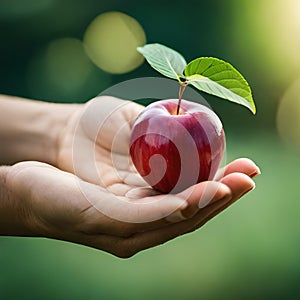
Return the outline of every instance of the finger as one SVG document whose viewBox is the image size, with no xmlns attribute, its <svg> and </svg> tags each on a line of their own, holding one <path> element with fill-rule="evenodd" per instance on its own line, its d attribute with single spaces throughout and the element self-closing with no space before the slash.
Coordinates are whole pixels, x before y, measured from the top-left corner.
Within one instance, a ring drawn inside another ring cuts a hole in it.
<svg viewBox="0 0 300 300">
<path fill-rule="evenodd" d="M 228 175 L 222 179 L 221 188 L 215 195 L 208 206 L 203 209 L 199 211 L 193 219 L 191 223 L 193 223 L 188 232 L 191 232 L 199 228 L 211 219 L 230 206 L 244 195 L 249 192 L 255 188 L 255 184 L 251 178 L 246 175 L 242 173 L 234 173 Z M 225 189 L 222 191 L 224 185 L 230 190 L 230 194 Z M 194 191 L 194 195 L 198 194 Z M 186 211 L 190 208 L 188 208 L 183 211 Z"/>
<path fill-rule="evenodd" d="M 210 181 L 198 184 L 177 195 L 159 195 L 153 189 L 147 188 L 139 188 L 133 189 L 127 192 L 125 197 L 118 197 L 106 194 L 101 197 L 102 201 L 89 199 L 95 208 L 94 215 L 93 228 L 85 232 L 100 233 L 112 234 L 118 236 L 129 236 L 138 232 L 142 232 L 157 229 L 168 226 L 172 223 L 179 222 L 190 218 L 194 215 L 201 209 L 210 203 L 213 203 L 219 200 L 231 197 L 231 190 L 224 184 Z M 93 220 L 89 214 L 89 223 Z M 97 193 L 89 192 L 90 196 Z M 149 191 L 153 191 L 152 196 Z M 88 189 L 92 188 L 89 184 Z"/>
<path fill-rule="evenodd" d="M 213 181 L 199 183 L 178 194 L 177 195 L 188 202 L 188 206 L 183 212 L 177 210 L 176 212 L 168 217 L 168 221 L 180 221 L 193 215 L 200 209 L 215 201 L 217 201 L 226 197 L 235 197 L 235 195 L 231 195 L 231 186 L 225 184 L 231 184 L 235 182 L 232 178 L 235 179 L 240 179 L 239 185 L 241 185 L 236 187 L 243 189 L 243 183 L 245 183 L 247 189 L 248 180 L 248 176 L 243 177 L 242 179 L 234 177 L 226 177 L 222 182 L 211 182 Z M 244 171 L 250 171 L 256 168 L 253 162 L 247 159 L 241 159 L 234 162 L 228 166 L 228 172 L 232 172 L 238 163 L 243 167 L 244 167 Z M 139 197 L 146 197 L 150 195 L 149 192 L 150 188 L 138 188 L 130 191 L 126 196 L 133 194 L 136 200 Z M 249 188 L 250 190 L 252 187 L 251 183 Z"/>
<path fill-rule="evenodd" d="M 161 228 L 134 234 L 129 237 L 121 237 L 105 234 L 85 235 L 87 234 L 80 233 L 69 241 L 82 244 L 94 248 L 103 250 L 122 258 L 127 258 L 143 250 L 162 244 L 183 234 L 189 232 L 192 228 L 196 227 L 199 222 L 199 218 L 203 219 L 226 203 L 227 200 L 221 200 L 201 210 L 197 215 L 190 219 Z"/>
<path fill-rule="evenodd" d="M 120 257 L 126 258 L 131 256 L 142 250 L 159 245 L 186 233 L 193 231 L 203 225 L 214 216 L 222 211 L 234 202 L 240 197 L 255 186 L 253 181 L 245 174 L 235 173 L 227 175 L 223 180 L 223 183 L 227 185 L 232 191 L 233 200 L 227 199 L 222 199 L 213 203 L 202 209 L 193 217 L 184 221 L 157 229 L 138 233 L 126 238 L 105 235 L 85 236 L 85 244 L 89 246 L 107 251 Z M 197 191 L 192 194 L 193 195 L 197 195 Z"/>
<path fill-rule="evenodd" d="M 213 203 L 222 199 L 231 198 L 231 191 L 229 187 L 222 183 L 218 182 L 210 181 L 206 181 L 208 182 L 203 182 L 193 186 L 182 192 L 177 195 L 183 198 L 188 202 L 188 207 L 182 212 L 185 218 L 191 217 L 197 213 L 201 209 Z"/>
<path fill-rule="evenodd" d="M 98 187 L 87 184 L 88 191 L 85 195 L 91 195 L 89 201 L 95 209 L 94 218 L 94 225 L 90 232 L 106 233 L 121 236 L 129 236 L 135 233 L 158 229 L 166 226 L 173 222 L 179 222 L 191 217 L 197 213 L 200 209 L 219 200 L 234 197 L 239 193 L 239 189 L 243 190 L 248 187 L 248 182 L 252 180 L 244 174 L 232 174 L 224 178 L 222 182 L 204 182 L 192 187 L 177 195 L 160 195 L 135 199 L 134 197 L 130 199 L 117 197 L 108 193 L 103 193 L 99 202 L 99 197 L 93 198 L 94 195 L 99 195 Z M 234 177 L 242 176 L 242 180 Z M 231 196 L 232 188 L 235 194 Z M 91 189 L 98 189 L 92 193 Z M 234 184 L 236 180 L 240 184 Z M 103 220 L 97 223 L 97 219 Z M 104 216 L 107 221 L 103 222 Z M 246 184 L 242 185 L 245 180 Z M 90 221 L 92 216 L 89 216 Z"/>
<path fill-rule="evenodd" d="M 162 228 L 170 225 L 170 223 L 174 223 L 181 222 L 190 218 L 191 218 L 202 209 L 208 205 L 210 205 L 218 201 L 228 201 L 231 197 L 231 191 L 225 184 L 216 182 L 209 181 L 200 183 L 176 195 L 161 195 L 156 197 L 164 206 L 169 205 L 178 197 L 183 200 L 185 204 L 172 211 L 170 210 L 171 206 L 170 205 L 169 211 L 170 213 L 164 217 L 156 221 L 136 224 L 133 224 L 130 226 L 131 230 L 131 234 L 153 230 Z M 145 201 L 149 201 L 147 197 L 140 199 L 135 199 L 135 201 L 142 205 Z M 141 192 L 145 191 L 144 192 L 149 195 L 149 188 L 147 188 L 138 190 Z M 157 192 L 154 191 L 153 196 Z M 166 212 L 166 208 L 162 210 Z M 160 199 L 163 197 L 163 200 Z"/>
<path fill-rule="evenodd" d="M 127 240 L 127 247 L 135 248 L 137 252 L 141 250 L 161 244 L 178 236 L 195 230 L 204 225 L 209 220 L 229 206 L 246 193 L 254 188 L 255 185 L 251 178 L 241 173 L 234 173 L 228 175 L 223 179 L 222 183 L 226 185 L 231 191 L 231 198 L 229 196 L 214 202 L 202 209 L 193 217 L 183 222 L 177 223 L 172 226 L 167 227 L 137 235 Z"/>
<path fill-rule="evenodd" d="M 240 198 L 242 196 L 249 191 L 254 189 L 255 188 L 255 184 L 253 180 L 248 176 L 243 173 L 240 173 L 237 172 L 229 174 L 222 178 L 220 182 L 224 184 L 230 188 L 232 193 L 232 198 L 236 200 Z"/>
<path fill-rule="evenodd" d="M 199 211 L 197 215 L 185 221 L 180 222 L 166 227 L 137 234 L 121 241 L 120 244 L 126 251 L 125 253 L 120 254 L 126 256 L 124 257 L 129 257 L 143 250 L 163 244 L 190 231 L 195 228 L 196 228 L 199 223 L 199 219 L 202 220 L 224 205 L 229 199 L 225 199 L 216 202 Z"/>
<path fill-rule="evenodd" d="M 171 203 L 178 197 L 183 200 L 185 204 L 172 211 L 169 210 L 170 214 L 161 219 L 154 222 L 143 223 L 141 224 L 136 224 L 133 229 L 136 229 L 132 233 L 151 230 L 160 228 L 171 223 L 181 222 L 182 221 L 192 217 L 200 210 L 204 208 L 204 207 L 217 201 L 223 200 L 231 198 L 231 190 L 224 184 L 216 182 L 209 181 L 200 183 L 176 195 L 168 194 L 170 195 L 159 195 L 151 198 L 156 199 L 164 205 L 168 205 L 168 202 Z M 149 201 L 147 197 L 139 199 L 135 199 L 136 202 L 140 204 Z M 149 189 L 145 188 L 138 190 L 142 193 L 143 191 L 149 195 Z M 153 189 L 153 195 L 158 194 Z"/>
<path fill-rule="evenodd" d="M 230 163 L 226 166 L 218 171 L 215 180 L 219 180 L 225 176 L 232 173 L 236 172 L 243 173 L 249 176 L 249 177 L 253 177 L 257 175 L 261 174 L 259 167 L 251 160 L 247 158 L 239 158 Z"/>
<path fill-rule="evenodd" d="M 119 223 L 115 225 L 120 229 L 115 235 L 128 236 L 138 233 L 162 228 L 168 226 L 173 223 L 180 222 L 192 217 L 201 209 L 208 205 L 220 200 L 223 200 L 231 198 L 231 191 L 225 184 L 209 181 L 211 182 L 203 182 L 177 195 L 158 195 L 157 192 L 149 188 L 139 188 L 132 190 L 127 193 L 127 197 L 130 194 L 132 202 L 140 206 L 139 213 L 140 216 L 145 214 L 141 211 L 148 208 L 142 204 L 149 204 L 149 198 L 153 199 L 152 210 L 152 214 L 156 216 L 162 216 L 159 219 L 148 222 L 139 222 L 128 224 L 123 224 L 121 227 Z M 183 201 L 180 206 L 174 202 L 179 199 Z M 149 192 L 152 191 L 153 197 L 149 197 Z M 147 212 L 148 219 L 150 216 L 149 212 Z M 153 209 L 157 209 L 156 213 Z M 139 198 L 136 196 L 142 196 Z M 124 228 L 121 231 L 120 228 Z"/>
<path fill-rule="evenodd" d="M 162 220 L 173 212 L 179 209 L 184 209 L 187 205 L 186 200 L 174 195 L 166 195 L 150 196 L 138 199 L 123 197 L 119 197 L 103 189 L 98 186 L 89 184 L 81 180 L 80 185 L 80 189 L 88 202 L 90 203 L 91 209 L 87 212 L 85 212 L 87 224 L 92 224 L 90 231 L 102 233 L 111 233 L 116 235 L 125 233 L 130 234 L 135 233 L 137 229 L 144 230 L 148 228 L 147 226 L 152 226 L 151 222 Z M 157 226 L 162 225 L 159 222 Z"/>
<path fill-rule="evenodd" d="M 214 217 L 219 214 L 238 200 L 247 193 L 254 189 L 255 188 L 255 184 L 251 178 L 250 178 L 246 175 L 242 173 L 233 173 L 226 176 L 222 179 L 222 182 L 227 185 L 231 189 L 232 193 L 232 199 L 216 210 L 214 211 L 210 214 L 204 219 L 193 229 L 190 231 L 194 231 L 202 226 Z"/>
</svg>

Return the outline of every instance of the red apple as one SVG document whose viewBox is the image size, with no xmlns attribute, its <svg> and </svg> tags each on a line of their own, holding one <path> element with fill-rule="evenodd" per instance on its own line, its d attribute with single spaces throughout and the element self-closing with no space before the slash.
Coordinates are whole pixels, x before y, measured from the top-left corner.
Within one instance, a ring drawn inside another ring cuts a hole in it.
<svg viewBox="0 0 300 300">
<path fill-rule="evenodd" d="M 130 154 L 133 162 L 137 170 L 147 183 L 155 189 L 164 193 L 175 193 L 181 191 L 194 184 L 204 181 L 213 179 L 220 164 L 225 148 L 225 136 L 222 124 L 219 118 L 212 110 L 205 106 L 200 104 L 184 100 L 181 101 L 179 113 L 177 113 L 178 100 L 172 99 L 155 102 L 148 106 L 137 118 L 133 126 L 130 141 Z"/>
</svg>

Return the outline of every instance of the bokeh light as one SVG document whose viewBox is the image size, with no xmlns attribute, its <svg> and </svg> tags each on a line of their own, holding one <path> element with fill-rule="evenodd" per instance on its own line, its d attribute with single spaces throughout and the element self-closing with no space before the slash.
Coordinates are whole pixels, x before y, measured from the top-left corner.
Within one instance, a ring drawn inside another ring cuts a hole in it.
<svg viewBox="0 0 300 300">
<path fill-rule="evenodd" d="M 95 68 L 86 55 L 81 41 L 73 38 L 62 38 L 52 41 L 46 48 L 46 49 L 33 58 L 29 65 L 28 76 L 28 87 L 31 92 L 32 97 L 44 99 L 51 99 L 52 101 L 67 100 L 73 101 L 80 100 L 84 96 L 84 92 L 93 82 L 93 73 Z M 103 77 L 98 80 L 96 94 L 100 92 L 104 85 L 109 80 L 109 76 L 103 74 Z"/>
<path fill-rule="evenodd" d="M 137 52 L 136 48 L 145 44 L 146 40 L 145 34 L 143 29 L 137 20 L 121 12 L 108 12 L 100 15 L 94 19 L 88 27 L 85 33 L 84 40 L 85 47 L 88 54 L 91 59 L 98 67 L 107 72 L 117 74 L 125 73 L 133 70 L 143 63 L 144 60 L 141 54 Z"/>
<path fill-rule="evenodd" d="M 244 59 L 250 59 L 254 63 L 261 66 L 262 75 L 267 76 L 273 75 L 278 83 L 282 83 L 286 84 L 297 75 L 300 68 L 300 61 L 299 57 L 300 49 L 300 0 L 288 0 L 284 1 L 278 0 L 260 0 L 246 1 L 234 0 L 232 4 L 235 11 L 233 15 L 233 29 L 234 43 L 237 47 L 237 53 Z"/>
<path fill-rule="evenodd" d="M 300 150 L 300 77 L 292 83 L 288 88 L 282 98 L 279 105 L 277 115 L 277 126 L 279 134 L 282 140 L 290 147 L 294 147 L 298 150 Z"/>
</svg>

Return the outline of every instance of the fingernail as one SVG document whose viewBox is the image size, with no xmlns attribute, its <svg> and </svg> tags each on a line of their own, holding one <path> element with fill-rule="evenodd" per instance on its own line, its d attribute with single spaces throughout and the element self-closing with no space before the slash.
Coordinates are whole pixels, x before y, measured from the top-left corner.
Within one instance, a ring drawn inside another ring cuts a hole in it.
<svg viewBox="0 0 300 300">
<path fill-rule="evenodd" d="M 251 175 L 250 173 L 249 177 L 252 178 L 261 174 L 260 168 L 258 167 L 257 166 L 257 170 L 255 170 Z"/>
</svg>

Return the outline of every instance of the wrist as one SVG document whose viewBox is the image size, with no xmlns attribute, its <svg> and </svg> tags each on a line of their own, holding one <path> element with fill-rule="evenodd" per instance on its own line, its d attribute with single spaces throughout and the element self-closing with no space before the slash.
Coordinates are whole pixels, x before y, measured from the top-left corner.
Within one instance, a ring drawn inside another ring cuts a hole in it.
<svg viewBox="0 0 300 300">
<path fill-rule="evenodd" d="M 69 116 L 73 113 L 78 105 L 64 104 L 57 104 L 23 99 L 15 97 L 5 96 L 0 96 L 0 138 L 1 142 L 0 155 L 0 164 L 4 164 L 11 165 L 21 161 L 32 160 L 45 162 L 56 166 L 57 146 L 59 136 L 68 121 Z"/>
<path fill-rule="evenodd" d="M 5 166 L 1 166 L 0 169 L 0 235 L 13 236 L 34 236 L 33 231 L 32 233 L 27 225 L 28 214 L 25 202 L 15 194 L 12 190 L 9 185 L 8 178 L 11 171 L 12 167 Z"/>
</svg>

